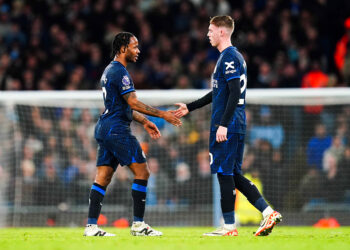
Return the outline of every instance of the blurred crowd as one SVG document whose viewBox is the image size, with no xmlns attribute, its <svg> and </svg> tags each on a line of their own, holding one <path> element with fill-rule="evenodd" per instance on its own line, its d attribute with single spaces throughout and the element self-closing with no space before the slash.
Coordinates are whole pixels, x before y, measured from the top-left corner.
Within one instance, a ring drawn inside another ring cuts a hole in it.
<svg viewBox="0 0 350 250">
<path fill-rule="evenodd" d="M 7 150 L 6 156 L 0 157 L 0 162 L 4 162 L 4 166 L 18 166 L 13 168 L 6 168 L 11 180 L 6 194 L 10 194 L 10 203 L 14 202 L 17 196 L 17 205 L 26 206 L 33 206 L 83 205 L 87 203 L 88 194 L 96 172 L 96 151 L 97 147 L 94 137 L 94 126 L 101 110 L 97 108 L 93 109 L 32 107 L 19 104 L 16 108 L 15 130 L 8 132 L 13 141 Z M 212 183 L 209 161 L 208 143 L 209 135 L 208 128 L 202 127 L 208 125 L 209 120 L 208 113 L 201 112 L 201 116 L 207 120 L 198 120 L 199 114 L 195 116 L 199 122 L 188 121 L 182 131 L 156 118 L 151 118 L 158 126 L 164 136 L 156 141 L 152 140 L 140 124 L 132 123 L 132 129 L 141 143 L 143 149 L 147 156 L 151 176 L 149 180 L 147 201 L 147 205 L 194 205 L 211 204 L 211 198 Z M 107 187 L 109 195 L 105 199 L 106 204 L 112 204 L 127 205 L 131 203 L 130 189 L 134 178 L 128 168 L 119 166 L 111 184 Z M 3 123 L 11 128 L 13 124 L 4 117 Z M 191 192 L 195 185 L 202 188 L 196 192 Z M 16 193 L 9 190 L 21 190 Z"/>
<path fill-rule="evenodd" d="M 308 120 L 307 129 L 303 121 L 310 115 L 303 111 L 303 107 L 249 105 L 247 113 L 248 128 L 245 143 L 245 154 L 242 169 L 244 173 L 261 182 L 263 194 L 272 205 L 281 210 L 299 211 L 304 205 L 314 201 L 331 202 L 349 202 L 350 181 L 350 140 L 349 136 L 350 120 L 350 107 L 341 105 L 324 107 L 323 110 Z M 15 203 L 22 206 L 57 206 L 86 205 L 89 191 L 95 175 L 96 167 L 96 143 L 94 139 L 94 126 L 101 110 L 97 108 L 82 109 L 37 107 L 17 105 L 11 122 L 4 116 L 0 116 L 4 129 L 1 135 L 2 155 L 0 155 L 0 174 L 4 187 L 2 195 L 7 197 L 11 204 Z M 159 140 L 152 140 L 142 127 L 136 122 L 132 123 L 133 134 L 137 137 L 147 157 L 147 161 L 151 174 L 148 184 L 147 201 L 148 206 L 166 206 L 170 208 L 181 206 L 192 208 L 212 208 L 212 176 L 210 172 L 208 144 L 210 112 L 208 107 L 197 111 L 183 119 L 183 126 L 177 129 L 159 118 L 149 117 L 160 129 L 162 136 Z M 127 167 L 119 166 L 108 189 L 105 204 L 131 205 L 130 190 L 133 176 Z"/>
<path fill-rule="evenodd" d="M 245 173 L 250 173 L 260 179 L 262 183 L 264 196 L 275 206 L 286 210 L 297 211 L 306 205 L 333 202 L 350 202 L 349 192 L 350 188 L 350 121 L 349 117 L 350 109 L 348 105 L 341 106 L 293 107 L 269 106 L 257 106 L 249 107 L 247 114 L 248 131 L 246 138 L 245 156 L 242 168 Z"/>
<path fill-rule="evenodd" d="M 202 88 L 210 88 L 209 80 L 218 56 L 216 49 L 211 48 L 206 35 L 210 16 L 228 14 L 234 18 L 236 29 L 233 35 L 233 43 L 243 53 L 248 65 L 248 88 L 349 86 L 349 63 L 350 19 L 346 19 L 350 12 L 350 2 L 343 0 L 284 0 L 214 0 L 210 1 L 198 0 L 66 0 L 50 1 L 0 0 L 0 89 L 5 90 L 70 90 L 97 89 L 100 76 L 104 68 L 110 61 L 110 47 L 115 34 L 121 31 L 133 32 L 138 38 L 140 43 L 141 55 L 138 62 L 129 68 L 137 89 Z"/>
</svg>

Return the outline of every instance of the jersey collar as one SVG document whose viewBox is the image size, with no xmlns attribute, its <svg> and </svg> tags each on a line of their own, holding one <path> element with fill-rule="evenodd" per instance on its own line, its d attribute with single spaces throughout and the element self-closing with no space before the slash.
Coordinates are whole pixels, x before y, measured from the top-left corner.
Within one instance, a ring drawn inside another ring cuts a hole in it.
<svg viewBox="0 0 350 250">
<path fill-rule="evenodd" d="M 231 46 L 228 47 L 224 49 L 221 53 L 222 55 L 227 49 L 231 48 L 235 48 L 235 47 L 231 45 Z"/>
<path fill-rule="evenodd" d="M 119 64 L 125 68 L 125 66 L 119 62 L 118 61 L 114 61 L 114 60 L 110 63 L 113 64 Z"/>
</svg>

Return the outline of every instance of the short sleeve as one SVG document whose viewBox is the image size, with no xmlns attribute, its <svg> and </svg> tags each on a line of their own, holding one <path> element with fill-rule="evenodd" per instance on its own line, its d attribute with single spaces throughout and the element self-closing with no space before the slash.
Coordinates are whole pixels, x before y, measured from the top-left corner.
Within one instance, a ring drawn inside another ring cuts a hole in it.
<svg viewBox="0 0 350 250">
<path fill-rule="evenodd" d="M 130 92 L 135 91 L 134 85 L 132 80 L 130 76 L 126 70 L 124 69 L 119 72 L 119 74 L 117 74 L 115 84 L 116 84 L 119 91 L 120 95 L 123 95 Z"/>
<path fill-rule="evenodd" d="M 223 58 L 222 61 L 222 63 L 223 75 L 226 81 L 229 81 L 236 78 L 240 78 L 240 70 L 241 66 L 239 60 L 231 53 L 226 53 Z"/>
</svg>

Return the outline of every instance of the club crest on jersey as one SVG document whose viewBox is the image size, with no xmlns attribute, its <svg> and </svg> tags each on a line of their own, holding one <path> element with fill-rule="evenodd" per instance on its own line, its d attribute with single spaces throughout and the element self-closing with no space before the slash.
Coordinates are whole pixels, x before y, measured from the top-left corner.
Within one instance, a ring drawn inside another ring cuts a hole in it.
<svg viewBox="0 0 350 250">
<path fill-rule="evenodd" d="M 128 76 L 124 75 L 126 76 L 123 76 L 122 83 L 124 86 L 121 88 L 124 90 L 126 90 L 130 88 L 131 87 L 130 84 L 130 78 L 129 80 Z"/>
<path fill-rule="evenodd" d="M 230 61 L 232 62 L 225 62 L 226 68 L 225 67 L 225 71 L 226 69 L 225 74 L 230 74 L 231 72 L 231 74 L 236 72 L 236 70 L 233 64 L 234 64 L 234 61 Z"/>
</svg>

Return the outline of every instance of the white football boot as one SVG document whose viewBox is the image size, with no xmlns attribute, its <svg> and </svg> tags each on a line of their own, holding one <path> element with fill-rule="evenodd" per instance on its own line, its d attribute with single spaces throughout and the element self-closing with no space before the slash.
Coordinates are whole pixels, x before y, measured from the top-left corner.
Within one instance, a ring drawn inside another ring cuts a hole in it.
<svg viewBox="0 0 350 250">
<path fill-rule="evenodd" d="M 108 233 L 98 227 L 97 225 L 93 224 L 89 224 L 85 226 L 84 236 L 117 236 L 114 234 Z"/>
<path fill-rule="evenodd" d="M 238 236 L 238 232 L 235 225 L 234 224 L 230 225 L 229 224 L 225 224 L 221 227 L 220 227 L 212 232 L 206 233 L 202 235 L 204 236 Z"/>
<path fill-rule="evenodd" d="M 162 236 L 163 234 L 162 232 L 155 230 L 149 226 L 149 225 L 142 221 L 143 222 L 133 222 L 130 233 L 134 236 Z"/>
<path fill-rule="evenodd" d="M 260 225 L 260 226 L 255 234 L 255 236 L 268 236 L 272 231 L 275 225 L 282 221 L 282 216 L 279 212 L 275 211 L 273 211 L 273 212 L 266 216 L 264 218 Z"/>
</svg>

